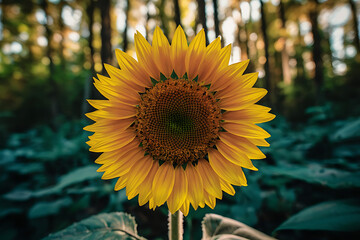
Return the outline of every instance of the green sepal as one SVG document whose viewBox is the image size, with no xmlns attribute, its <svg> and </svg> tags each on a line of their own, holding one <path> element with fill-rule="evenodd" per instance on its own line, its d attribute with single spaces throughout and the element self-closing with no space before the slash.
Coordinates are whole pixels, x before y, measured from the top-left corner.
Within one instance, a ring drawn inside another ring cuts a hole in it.
<svg viewBox="0 0 360 240">
<path fill-rule="evenodd" d="M 169 80 L 168 79 L 164 74 L 160 72 L 160 81 L 164 82 L 165 80 Z"/>
<path fill-rule="evenodd" d="M 212 84 L 208 84 L 206 85 L 202 85 L 205 87 L 209 90 L 211 85 Z"/>
<path fill-rule="evenodd" d="M 173 69 L 171 76 L 171 78 L 176 80 L 179 79 L 178 75 L 176 74 L 174 70 Z"/>
<path fill-rule="evenodd" d="M 198 82 L 198 74 L 193 80 L 193 81 Z"/>
<path fill-rule="evenodd" d="M 188 80 L 188 76 L 187 73 L 185 73 L 182 78 L 186 80 Z"/>
<path fill-rule="evenodd" d="M 151 81 L 154 86 L 158 83 L 158 80 L 154 79 L 155 78 L 150 77 Z"/>
</svg>

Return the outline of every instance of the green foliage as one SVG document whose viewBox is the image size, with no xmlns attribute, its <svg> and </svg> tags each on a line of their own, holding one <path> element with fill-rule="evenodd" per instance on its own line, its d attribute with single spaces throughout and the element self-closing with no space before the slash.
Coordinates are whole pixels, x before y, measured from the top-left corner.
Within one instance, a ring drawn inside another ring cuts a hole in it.
<svg viewBox="0 0 360 240">
<path fill-rule="evenodd" d="M 279 226 L 275 231 L 290 229 L 317 230 L 340 231 L 359 231 L 360 213 L 360 199 L 350 199 L 348 200 L 344 200 L 332 201 L 324 202 L 314 206 L 305 209 L 293 216 Z"/>
<path fill-rule="evenodd" d="M 53 240 L 57 239 L 72 240 L 76 240 L 80 239 L 87 240 L 91 240 L 102 239 L 107 240 L 113 239 L 124 240 L 128 240 L 145 239 L 137 235 L 137 226 L 133 217 L 127 214 L 119 212 L 113 213 L 96 215 L 86 219 L 74 224 L 63 230 L 54 234 L 51 234 L 43 240 Z"/>
<path fill-rule="evenodd" d="M 59 199 L 55 201 L 51 202 L 40 202 L 35 204 L 29 211 L 28 215 L 29 219 L 31 219 L 49 216 L 58 214 L 61 210 L 63 208 L 67 207 L 72 204 L 72 200 L 69 196 L 65 198 Z"/>
<path fill-rule="evenodd" d="M 299 165 L 277 166 L 268 166 L 262 169 L 264 172 L 264 174 L 275 177 L 279 175 L 283 175 L 291 178 L 300 180 L 305 181 L 311 184 L 319 184 L 331 188 L 341 189 L 348 188 L 360 188 L 360 172 L 350 172 L 336 169 L 324 168 L 323 166 L 316 164 L 310 164 L 303 166 Z"/>
<path fill-rule="evenodd" d="M 33 193 L 34 197 L 40 197 L 51 194 L 58 193 L 65 188 L 69 186 L 74 184 L 83 182 L 84 181 L 99 178 L 101 175 L 97 172 L 96 171 L 98 167 L 92 165 L 90 166 L 86 166 L 78 168 L 77 169 L 62 176 L 61 176 L 59 181 L 55 186 L 40 190 Z"/>
</svg>

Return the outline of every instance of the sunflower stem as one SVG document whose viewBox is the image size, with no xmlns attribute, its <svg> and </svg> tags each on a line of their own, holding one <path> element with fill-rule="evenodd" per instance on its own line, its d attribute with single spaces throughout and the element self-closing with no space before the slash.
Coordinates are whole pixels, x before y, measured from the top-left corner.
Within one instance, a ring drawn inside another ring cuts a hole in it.
<svg viewBox="0 0 360 240">
<path fill-rule="evenodd" d="M 170 213 L 170 210 L 169 213 L 169 240 L 183 240 L 183 215 L 181 211 L 178 211 L 173 214 Z"/>
</svg>

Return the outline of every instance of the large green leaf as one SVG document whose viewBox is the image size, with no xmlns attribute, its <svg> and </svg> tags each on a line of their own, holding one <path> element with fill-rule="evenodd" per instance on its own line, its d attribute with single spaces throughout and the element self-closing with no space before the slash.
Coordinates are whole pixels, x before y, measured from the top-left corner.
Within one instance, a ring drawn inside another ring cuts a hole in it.
<svg viewBox="0 0 360 240">
<path fill-rule="evenodd" d="M 65 229 L 54 234 L 51 234 L 43 240 L 53 240 L 57 239 L 66 240 L 95 240 L 99 239 L 106 240 L 112 239 L 124 240 L 145 239 L 137 235 L 136 225 L 135 221 L 133 217 L 127 214 L 120 212 L 116 212 L 112 213 L 105 213 L 96 215 L 88 218 L 72 225 Z"/>
<path fill-rule="evenodd" d="M 66 197 L 52 202 L 40 202 L 35 204 L 30 210 L 28 214 L 28 216 L 30 219 L 48 216 L 51 215 L 55 215 L 60 212 L 61 209 L 68 206 L 72 203 L 72 199 L 70 197 Z"/>
<path fill-rule="evenodd" d="M 229 218 L 224 217 L 216 214 L 207 214 L 204 218 L 202 223 L 203 235 L 203 240 L 236 240 L 275 240 L 275 239 L 261 232 L 242 223 Z"/>
<path fill-rule="evenodd" d="M 305 166 L 298 165 L 284 166 L 266 166 L 262 167 L 262 171 L 264 174 L 279 175 L 284 175 L 293 178 L 305 181 L 310 183 L 314 183 L 326 186 L 332 188 L 349 188 L 360 187 L 360 173 L 356 172 L 354 173 L 342 170 L 327 168 L 317 164 L 312 164 Z"/>
<path fill-rule="evenodd" d="M 307 208 L 293 216 L 279 226 L 275 231 L 286 229 L 320 230 L 339 231 L 359 231 L 360 213 L 360 200 L 356 199 L 349 199 L 345 200 L 332 201 L 324 202 L 314 206 Z"/>
<path fill-rule="evenodd" d="M 38 191 L 33 193 L 34 196 L 39 197 L 47 195 L 56 193 L 60 191 L 64 188 L 74 184 L 100 177 L 100 173 L 96 171 L 98 167 L 97 166 L 89 165 L 91 166 L 87 166 L 81 167 L 67 174 L 62 176 L 59 181 L 55 186 L 44 189 Z"/>
<path fill-rule="evenodd" d="M 359 118 L 352 121 L 350 121 L 346 120 L 343 127 L 338 130 L 333 134 L 331 139 L 334 141 L 342 141 L 355 139 L 359 139 L 360 137 L 360 120 Z"/>
</svg>

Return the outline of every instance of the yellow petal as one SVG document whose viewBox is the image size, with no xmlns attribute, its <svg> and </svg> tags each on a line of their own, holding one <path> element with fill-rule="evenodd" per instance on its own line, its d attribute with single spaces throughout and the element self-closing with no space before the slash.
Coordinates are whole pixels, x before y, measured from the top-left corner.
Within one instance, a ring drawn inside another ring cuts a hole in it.
<svg viewBox="0 0 360 240">
<path fill-rule="evenodd" d="M 241 90 L 241 89 L 254 87 L 253 86 L 258 78 L 258 72 L 254 72 L 256 73 L 251 73 L 239 76 L 237 76 L 229 80 L 231 81 L 230 85 L 216 93 L 216 97 L 219 99 L 232 96 L 238 94 Z"/>
<path fill-rule="evenodd" d="M 154 178 L 159 168 L 159 164 L 156 162 L 154 162 L 149 172 L 144 180 L 142 185 L 138 188 L 139 194 L 138 200 L 140 206 L 144 205 L 145 203 L 149 201 L 149 200 L 152 196 L 152 186 Z"/>
<path fill-rule="evenodd" d="M 95 163 L 100 164 L 111 164 L 116 161 L 120 158 L 125 154 L 126 154 L 130 151 L 135 151 L 136 148 L 138 148 L 140 143 L 138 139 L 136 137 L 134 140 L 122 147 L 110 152 L 105 152 L 100 155 L 95 161 Z"/>
<path fill-rule="evenodd" d="M 136 114 L 136 107 L 122 104 L 117 105 L 119 106 L 114 107 L 110 107 L 102 108 L 101 110 L 97 110 L 93 112 L 85 114 L 87 117 L 95 121 L 100 118 L 105 119 L 110 119 L 115 120 L 131 118 L 135 116 Z"/>
<path fill-rule="evenodd" d="M 126 155 L 124 155 L 119 159 L 106 168 L 105 172 L 102 177 L 102 179 L 110 179 L 121 176 L 129 172 L 132 167 L 139 161 L 144 157 L 144 151 L 140 150 L 142 151 L 134 151 L 130 152 Z M 102 167 L 97 171 L 102 171 L 105 169 L 101 169 Z"/>
<path fill-rule="evenodd" d="M 233 148 L 229 146 L 222 141 L 218 141 L 216 145 L 217 148 L 221 155 L 231 162 L 239 166 L 253 170 L 258 170 L 252 163 L 250 159 L 242 152 L 237 148 Z"/>
<path fill-rule="evenodd" d="M 221 49 L 219 59 L 220 62 L 219 67 L 221 69 L 227 67 L 229 63 L 231 54 L 231 44 L 228 45 Z"/>
<path fill-rule="evenodd" d="M 205 56 L 206 52 L 206 46 L 205 33 L 203 29 L 195 36 L 195 37 L 191 42 L 185 58 L 185 65 L 188 77 L 189 80 L 193 80 L 197 75 L 198 73 L 198 69 L 202 62 Z"/>
<path fill-rule="evenodd" d="M 276 116 L 267 112 L 271 111 L 270 110 L 270 108 L 259 105 L 253 104 L 246 108 L 236 111 L 229 111 L 225 112 L 222 116 L 224 121 L 229 122 L 243 122 L 245 121 L 253 123 L 259 123 L 266 122 L 271 120 Z"/>
<path fill-rule="evenodd" d="M 186 72 L 185 63 L 185 58 L 188 47 L 187 40 L 184 32 L 180 25 L 179 25 L 175 31 L 171 46 L 171 59 L 172 67 L 177 75 L 181 78 L 185 73 Z"/>
<path fill-rule="evenodd" d="M 217 70 L 218 72 L 219 66 L 219 61 L 218 61 L 220 53 L 221 45 L 221 41 L 219 36 L 217 39 L 216 39 L 212 42 L 206 48 L 206 56 L 198 70 L 198 82 L 206 85 L 211 83 L 212 78 L 210 76 L 214 75 Z"/>
<path fill-rule="evenodd" d="M 152 188 L 153 196 L 155 204 L 155 205 L 159 206 L 165 203 L 166 199 L 167 200 L 171 193 L 174 185 L 175 179 L 175 172 L 173 167 L 171 163 L 167 162 L 164 162 L 159 168 L 154 178 Z"/>
<path fill-rule="evenodd" d="M 214 209 L 216 205 L 216 198 L 210 194 L 206 192 L 205 194 L 204 192 L 205 204 L 207 205 L 212 209 Z"/>
<path fill-rule="evenodd" d="M 200 159 L 198 162 L 197 169 L 203 181 L 204 190 L 208 193 L 215 197 L 220 199 L 222 198 L 222 194 L 219 177 L 210 166 L 209 162 L 204 159 Z"/>
<path fill-rule="evenodd" d="M 146 72 L 143 69 L 138 62 L 126 53 L 120 50 L 121 49 L 116 49 L 115 51 L 117 60 L 119 64 L 121 69 L 125 72 L 124 74 L 128 76 L 128 78 L 135 82 L 137 84 L 144 87 L 150 87 L 152 84 L 150 78 Z"/>
<path fill-rule="evenodd" d="M 103 79 L 104 77 L 100 75 L 98 75 L 99 80 L 98 81 L 95 77 L 94 80 L 94 86 L 98 89 L 100 93 L 108 99 L 112 101 L 122 102 L 129 103 L 137 102 L 140 100 L 140 96 L 138 92 L 142 92 L 144 91 L 144 87 L 143 90 L 137 90 L 133 89 L 130 85 L 124 84 L 115 86 L 103 83 L 100 79 Z"/>
<path fill-rule="evenodd" d="M 170 54 L 170 45 L 166 37 L 158 26 L 157 26 L 154 31 L 152 47 L 153 57 L 156 64 L 161 73 L 162 73 L 168 78 L 169 78 L 172 72 L 172 64 Z M 159 75 L 158 78 L 160 77 Z"/>
<path fill-rule="evenodd" d="M 262 159 L 267 157 L 262 153 L 260 149 L 257 148 L 255 144 L 251 143 L 248 139 L 234 135 L 228 132 L 220 132 L 219 136 L 221 141 L 227 145 L 235 149 L 237 149 L 245 154 L 251 159 Z"/>
<path fill-rule="evenodd" d="M 160 73 L 159 69 L 157 67 L 152 54 L 152 50 L 151 46 L 147 41 L 141 34 L 141 33 L 137 32 L 134 38 L 135 42 L 135 46 L 137 58 L 144 68 L 149 75 L 155 79 L 159 79 Z"/>
<path fill-rule="evenodd" d="M 270 134 L 260 127 L 254 124 L 248 123 L 238 123 L 226 122 L 222 124 L 222 127 L 227 131 L 233 134 L 241 137 L 250 138 L 267 138 L 271 136 Z"/>
<path fill-rule="evenodd" d="M 121 148 L 132 141 L 135 137 L 136 136 L 134 132 L 135 131 L 128 130 L 124 130 L 121 135 L 115 140 L 109 139 L 111 140 L 106 139 L 100 140 L 91 140 L 86 143 L 91 146 L 90 151 L 97 152 L 109 152 Z"/>
<path fill-rule="evenodd" d="M 102 83 L 107 85 L 125 88 L 129 88 L 134 90 L 138 92 L 143 92 L 145 89 L 145 87 L 140 85 L 125 71 L 117 68 L 108 64 L 104 64 L 104 66 L 111 79 L 110 80 L 104 76 L 100 77 L 101 75 L 98 74 L 98 79 L 102 81 Z"/>
<path fill-rule="evenodd" d="M 188 188 L 188 184 L 186 174 L 183 168 L 181 166 L 175 168 L 175 180 L 173 190 L 169 197 L 167 201 L 167 203 L 169 210 L 172 214 L 176 212 L 183 204 L 184 203 L 187 196 Z"/>
<path fill-rule="evenodd" d="M 186 217 L 188 215 L 189 211 L 190 204 L 189 200 L 186 199 L 184 203 L 181 207 L 180 209 L 184 216 Z"/>
<path fill-rule="evenodd" d="M 96 122 L 83 128 L 83 129 L 87 131 L 96 132 L 106 137 L 106 135 L 115 131 L 120 132 L 124 131 L 126 129 L 134 122 L 135 118 L 126 118 L 128 119 L 115 120 L 111 120 L 103 119 Z"/>
<path fill-rule="evenodd" d="M 221 188 L 222 190 L 230 195 L 235 195 L 235 190 L 231 184 L 221 178 L 220 177 L 220 182 Z"/>
<path fill-rule="evenodd" d="M 127 177 L 126 176 L 123 176 L 119 177 L 114 188 L 115 191 L 118 191 L 122 189 L 126 186 L 127 181 Z"/>
<path fill-rule="evenodd" d="M 137 195 L 138 193 L 137 189 L 139 185 L 143 183 L 151 168 L 155 161 L 148 155 L 138 160 L 132 167 L 129 172 L 128 177 L 128 183 L 126 187 L 126 194 L 128 197 L 128 199 L 131 199 Z"/>
<path fill-rule="evenodd" d="M 230 183 L 236 185 L 242 186 L 246 186 L 247 184 L 246 179 L 241 167 L 232 163 L 220 154 L 218 150 L 212 149 L 211 149 L 208 154 L 209 158 L 209 162 L 211 166 L 218 175 L 225 180 Z"/>
<path fill-rule="evenodd" d="M 219 102 L 220 107 L 225 110 L 230 111 L 237 111 L 245 108 L 257 102 L 266 95 L 267 91 L 266 89 L 258 88 L 253 88 L 249 89 L 244 89 L 236 95 L 226 98 L 221 99 Z"/>
<path fill-rule="evenodd" d="M 191 204 L 195 210 L 196 210 L 199 205 L 203 200 L 203 191 L 204 191 L 203 187 L 203 183 L 202 179 L 197 170 L 197 167 L 195 167 L 190 163 L 188 163 L 185 170 L 188 182 L 188 198 Z"/>
<path fill-rule="evenodd" d="M 267 147 L 271 146 L 270 145 L 266 140 L 261 138 L 260 139 L 252 138 L 247 139 L 255 145 L 258 146 Z"/>
<path fill-rule="evenodd" d="M 241 76 L 247 67 L 249 63 L 249 59 L 245 61 L 239 62 L 228 66 L 223 69 L 220 71 L 218 71 L 213 80 L 211 84 L 210 89 L 215 91 L 219 91 L 225 88 L 231 84 L 234 78 Z"/>
</svg>

